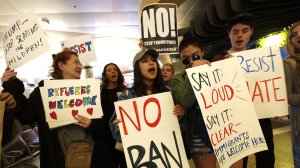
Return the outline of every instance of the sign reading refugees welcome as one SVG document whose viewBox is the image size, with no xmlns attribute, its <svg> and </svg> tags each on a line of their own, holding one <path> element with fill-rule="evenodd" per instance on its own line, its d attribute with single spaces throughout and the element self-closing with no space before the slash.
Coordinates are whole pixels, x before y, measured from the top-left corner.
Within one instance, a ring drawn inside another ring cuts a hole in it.
<svg viewBox="0 0 300 168">
<path fill-rule="evenodd" d="M 86 36 L 81 36 L 69 39 L 66 40 L 61 42 L 62 47 L 63 49 L 72 51 L 77 53 L 81 62 L 85 64 L 89 63 L 90 62 L 95 61 L 97 60 L 95 52 L 94 43 L 91 35 L 84 35 Z"/>
<path fill-rule="evenodd" d="M 65 125 L 74 122 L 78 122 L 73 118 L 79 114 L 88 118 L 100 118 L 103 114 L 100 101 L 100 90 L 99 81 L 95 79 L 86 79 L 84 80 L 44 80 L 44 87 L 40 87 L 40 90 L 42 98 L 45 111 L 46 121 L 49 123 L 50 127 L 55 127 Z"/>
<path fill-rule="evenodd" d="M 156 49 L 158 53 L 162 54 L 165 53 L 174 53 L 178 52 L 178 43 L 177 20 L 177 5 L 169 3 L 154 3 L 156 4 L 151 4 L 147 6 L 142 10 L 141 17 L 141 26 L 142 38 L 145 47 L 150 48 Z"/>
<path fill-rule="evenodd" d="M 207 65 L 198 66 L 186 70 L 197 100 L 200 107 L 209 137 L 220 167 L 230 167 L 232 164 L 248 155 L 261 151 L 266 150 L 267 146 L 252 102 L 249 93 L 243 73 L 239 65 L 237 58 L 232 58 L 212 63 L 211 66 Z"/>
<path fill-rule="evenodd" d="M 4 47 L 4 51 L 6 63 L 11 69 L 15 69 L 44 53 L 50 49 L 45 35 L 43 30 L 42 30 L 36 15 L 32 13 L 28 14 L 19 16 L 19 18 L 13 22 L 8 26 L 8 30 L 3 34 L 2 40 Z"/>
<path fill-rule="evenodd" d="M 157 167 L 162 168 L 166 167 L 179 168 L 188 168 L 189 166 L 185 152 L 181 134 L 177 117 L 173 113 L 173 108 L 174 106 L 172 97 L 170 92 L 166 92 L 164 93 L 157 94 L 131 99 L 115 102 L 115 107 L 117 116 L 122 121 L 119 125 L 119 127 L 121 134 L 123 146 L 128 168 L 147 167 Z"/>
<path fill-rule="evenodd" d="M 264 48 L 249 50 L 233 53 L 231 54 L 238 58 L 242 71 L 243 71 L 247 81 L 247 85 L 258 116 L 258 118 L 271 118 L 271 117 L 288 115 L 288 107 L 285 78 L 282 59 L 280 49 L 277 47 L 270 47 L 268 48 Z"/>
</svg>

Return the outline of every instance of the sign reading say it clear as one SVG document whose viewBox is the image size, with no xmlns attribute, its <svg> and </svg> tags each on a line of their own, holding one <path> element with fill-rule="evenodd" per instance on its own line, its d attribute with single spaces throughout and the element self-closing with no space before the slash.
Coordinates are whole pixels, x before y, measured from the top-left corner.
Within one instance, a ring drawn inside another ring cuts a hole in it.
<svg viewBox="0 0 300 168">
<path fill-rule="evenodd" d="M 267 149 L 267 146 L 252 102 L 249 93 L 243 73 L 239 65 L 237 58 L 232 58 L 212 63 L 211 66 L 205 65 L 190 68 L 186 70 L 193 89 L 203 117 L 209 137 L 220 167 L 225 168 L 229 167 L 234 163 L 248 155 Z"/>
</svg>

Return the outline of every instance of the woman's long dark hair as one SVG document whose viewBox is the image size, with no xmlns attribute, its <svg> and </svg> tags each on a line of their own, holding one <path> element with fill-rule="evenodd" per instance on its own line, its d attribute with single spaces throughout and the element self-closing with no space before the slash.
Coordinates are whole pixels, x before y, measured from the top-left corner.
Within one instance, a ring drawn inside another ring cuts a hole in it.
<svg viewBox="0 0 300 168">
<path fill-rule="evenodd" d="M 146 95 L 147 88 L 145 84 L 143 82 L 143 77 L 141 73 L 141 71 L 139 67 L 139 61 L 137 61 L 134 66 L 134 82 L 133 87 L 132 87 L 135 92 L 136 95 L 138 96 L 142 96 Z M 159 67 L 158 67 L 157 68 L 157 73 L 156 77 L 154 81 L 152 93 L 154 94 L 169 91 L 166 87 L 164 83 L 161 71 Z M 157 66 L 159 66 L 159 65 L 156 59 L 155 60 Z"/>
<path fill-rule="evenodd" d="M 110 65 L 112 65 L 116 67 L 118 72 L 118 76 L 117 83 L 118 91 L 122 91 L 126 89 L 127 88 L 124 84 L 124 77 L 118 66 L 114 63 L 110 63 L 106 64 L 103 70 L 102 75 L 102 81 L 101 88 L 107 88 L 108 82 L 109 82 L 107 77 L 106 74 L 107 67 Z"/>
</svg>

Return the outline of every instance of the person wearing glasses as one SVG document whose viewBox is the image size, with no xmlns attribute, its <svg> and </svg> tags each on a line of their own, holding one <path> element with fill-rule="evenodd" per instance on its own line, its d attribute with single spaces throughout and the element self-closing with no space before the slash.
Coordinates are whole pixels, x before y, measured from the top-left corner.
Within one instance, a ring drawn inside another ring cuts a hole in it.
<svg viewBox="0 0 300 168">
<path fill-rule="evenodd" d="M 201 112 L 201 110 L 197 102 L 191 85 L 187 75 L 185 71 L 174 75 L 171 81 L 171 89 L 176 103 L 182 105 L 186 110 L 186 131 L 185 138 L 189 148 L 191 156 L 194 162 L 196 168 L 216 168 L 216 157 L 212 148 L 208 134 Z M 204 54 L 202 47 L 198 41 L 198 39 L 189 35 L 185 35 L 179 46 L 179 51 L 182 62 L 185 66 L 185 70 L 186 69 L 206 64 L 210 64 L 211 63 L 203 58 Z M 242 167 L 242 159 L 231 166 L 232 167 Z"/>
</svg>

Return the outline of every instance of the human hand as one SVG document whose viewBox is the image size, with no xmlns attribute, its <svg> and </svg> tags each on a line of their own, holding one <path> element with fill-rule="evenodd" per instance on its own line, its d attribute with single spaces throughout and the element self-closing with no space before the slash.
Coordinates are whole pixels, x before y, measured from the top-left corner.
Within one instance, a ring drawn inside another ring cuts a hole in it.
<svg viewBox="0 0 300 168">
<path fill-rule="evenodd" d="M 79 121 L 77 123 L 73 123 L 80 126 L 84 128 L 87 128 L 91 125 L 92 121 L 92 120 L 84 116 L 78 114 L 77 116 L 76 114 L 75 118 L 74 116 L 75 120 Z"/>
<path fill-rule="evenodd" d="M 8 67 L 5 69 L 5 70 L 1 79 L 3 80 L 1 81 L 8 81 L 12 79 L 16 78 L 17 72 L 16 72 Z"/>
<path fill-rule="evenodd" d="M 15 108 L 17 104 L 13 96 L 14 95 L 12 95 L 8 92 L 3 92 L 1 93 L 0 94 L 0 99 L 1 101 L 5 101 L 6 107 L 8 109 Z"/>
<path fill-rule="evenodd" d="M 144 41 L 141 39 L 140 38 L 139 44 L 138 44 L 141 49 L 142 49 L 146 46 L 144 46 Z"/>
<path fill-rule="evenodd" d="M 234 56 L 230 54 L 226 54 L 228 55 L 225 55 L 225 59 L 234 57 Z"/>
<path fill-rule="evenodd" d="M 185 111 L 184 107 L 178 104 L 174 106 L 173 111 L 173 115 L 174 113 L 175 117 L 176 115 L 179 120 L 185 115 Z"/>
<path fill-rule="evenodd" d="M 114 118 L 116 119 L 113 121 L 113 122 L 118 130 L 119 130 L 119 124 L 122 122 L 121 119 Z"/>
<path fill-rule="evenodd" d="M 276 116 L 272 118 L 271 119 L 275 121 L 279 120 L 283 120 L 284 116 Z"/>
<path fill-rule="evenodd" d="M 202 59 L 198 60 L 193 61 L 192 66 L 193 67 L 194 67 L 207 64 L 208 65 L 210 66 L 211 64 L 208 60 Z"/>
</svg>

